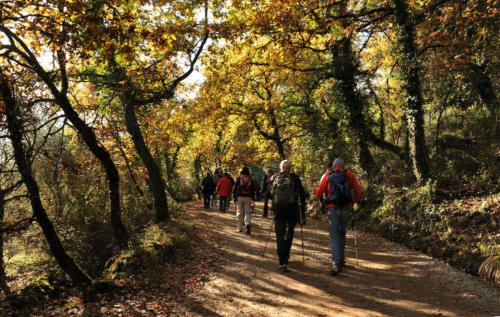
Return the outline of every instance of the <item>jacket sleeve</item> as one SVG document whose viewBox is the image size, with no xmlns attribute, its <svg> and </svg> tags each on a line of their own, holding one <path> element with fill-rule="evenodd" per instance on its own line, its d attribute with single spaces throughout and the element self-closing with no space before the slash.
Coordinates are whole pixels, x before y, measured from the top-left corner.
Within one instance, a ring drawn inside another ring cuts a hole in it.
<svg viewBox="0 0 500 317">
<path fill-rule="evenodd" d="M 306 195 L 305 190 L 303 186 L 300 178 L 298 175 L 294 175 L 295 180 L 297 188 L 297 193 L 299 197 L 301 210 L 305 210 L 306 200 Z"/>
<path fill-rule="evenodd" d="M 216 191 L 219 192 L 221 185 L 222 177 L 217 183 L 216 187 Z"/>
<path fill-rule="evenodd" d="M 328 183 L 328 173 L 325 173 L 322 177 L 319 185 L 315 192 L 315 194 L 316 198 L 320 199 L 325 191 L 326 191 Z"/>
<path fill-rule="evenodd" d="M 348 170 L 346 173 L 348 176 L 350 185 L 353 190 L 354 196 L 352 197 L 353 203 L 357 203 L 361 198 L 362 194 L 362 190 L 358 184 L 358 183 L 354 175 L 351 171 Z"/>
</svg>

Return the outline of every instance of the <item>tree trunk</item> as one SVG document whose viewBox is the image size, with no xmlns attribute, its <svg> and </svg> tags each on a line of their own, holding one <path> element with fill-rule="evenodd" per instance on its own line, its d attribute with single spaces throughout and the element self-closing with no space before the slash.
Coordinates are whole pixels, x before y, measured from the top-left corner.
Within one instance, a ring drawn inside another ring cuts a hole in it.
<svg viewBox="0 0 500 317">
<path fill-rule="evenodd" d="M 61 86 L 63 87 L 60 91 L 56 86 L 51 75 L 45 71 L 39 63 L 35 60 L 28 60 L 36 73 L 45 83 L 55 98 L 57 103 L 63 111 L 66 117 L 70 121 L 92 153 L 96 156 L 105 170 L 109 187 L 109 194 L 111 205 L 111 223 L 116 241 L 121 247 L 125 246 L 129 238 L 127 230 L 121 219 L 121 208 L 119 188 L 119 173 L 109 153 L 104 147 L 100 145 L 94 132 L 79 116 L 73 108 L 66 94 L 68 83 L 67 78 L 63 78 Z M 65 74 L 65 63 L 60 59 L 61 72 Z"/>
<path fill-rule="evenodd" d="M 157 222 L 170 220 L 170 218 L 166 193 L 166 185 L 162 177 L 161 171 L 146 145 L 136 116 L 132 97 L 128 91 L 122 97 L 122 102 L 125 109 L 125 113 L 127 130 L 132 139 L 137 152 L 148 172 L 149 180 L 148 184 L 154 200 L 155 218 Z"/>
<path fill-rule="evenodd" d="M 132 170 L 130 163 L 121 143 L 119 134 L 117 132 L 114 136 L 117 146 L 123 158 L 130 177 L 139 195 L 142 197 L 144 196 L 144 193 L 139 184 Z"/>
<path fill-rule="evenodd" d="M 399 50 L 399 54 L 398 58 L 401 69 L 403 89 L 406 91 L 405 112 L 407 118 L 409 135 L 409 154 L 412 164 L 413 171 L 418 183 L 425 182 L 429 178 L 428 158 L 428 154 L 425 142 L 425 138 L 423 108 L 423 101 L 420 83 L 420 68 L 415 41 L 416 38 L 414 25 L 410 20 L 407 3 L 403 0 L 394 0 L 395 6 L 395 20 L 397 27 Z"/>
<path fill-rule="evenodd" d="M 500 103 L 498 99 L 491 79 L 489 75 L 486 71 L 486 65 L 477 65 L 472 63 L 469 65 L 472 71 L 471 84 L 476 88 L 479 93 L 481 98 L 487 107 L 489 111 L 491 120 L 495 122 L 494 127 L 494 137 L 498 140 L 500 135 L 497 122 L 497 114 L 500 107 Z"/>
<path fill-rule="evenodd" d="M 9 294 L 10 292 L 10 288 L 9 288 L 7 283 L 4 262 L 4 254 L 3 250 L 4 244 L 4 233 L 0 231 L 0 288 L 5 292 L 3 293 Z M 4 211 L 5 201 L 5 197 L 4 193 L 0 190 L 0 223 L 3 223 L 5 209 Z"/>
<path fill-rule="evenodd" d="M 0 82 L 0 93 L 5 103 L 6 108 L 7 126 L 14 151 L 14 157 L 17 166 L 28 191 L 34 215 L 42 230 L 52 252 L 58 264 L 71 279 L 76 284 L 84 283 L 85 284 L 92 284 L 91 278 L 81 270 L 70 256 L 66 253 L 56 232 L 41 202 L 38 184 L 33 177 L 31 169 L 22 142 L 22 134 L 23 128 L 21 120 L 20 122 L 21 115 L 7 82 L 3 78 Z"/>
<path fill-rule="evenodd" d="M 346 37 L 337 43 L 332 49 L 332 74 L 336 81 L 335 85 L 336 89 L 339 93 L 339 101 L 344 105 L 347 110 L 349 122 L 353 136 L 357 145 L 357 154 L 360 166 L 369 178 L 373 177 L 374 162 L 368 147 L 367 142 L 369 138 L 367 133 L 368 129 L 366 123 L 363 112 L 363 103 L 359 95 L 356 91 L 356 87 L 355 76 L 357 72 L 357 64 L 354 59 L 350 39 Z"/>
</svg>

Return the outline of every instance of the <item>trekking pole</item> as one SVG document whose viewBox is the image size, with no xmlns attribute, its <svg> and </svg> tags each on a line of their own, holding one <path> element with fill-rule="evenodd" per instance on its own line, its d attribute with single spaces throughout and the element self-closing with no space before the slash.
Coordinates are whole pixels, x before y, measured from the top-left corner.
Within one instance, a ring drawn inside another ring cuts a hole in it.
<svg viewBox="0 0 500 317">
<path fill-rule="evenodd" d="M 356 262 L 356 266 L 359 266 L 358 259 L 358 255 L 357 238 L 357 234 L 355 226 L 354 217 L 353 215 L 352 225 L 353 223 L 354 238 L 355 252 Z"/>
<path fill-rule="evenodd" d="M 302 249 L 303 263 L 305 263 L 304 254 L 304 243 L 303 232 L 302 227 L 303 227 L 301 223 L 300 225 L 301 229 L 302 243 Z"/>
<path fill-rule="evenodd" d="M 274 223 L 274 219 L 273 219 L 268 235 L 265 245 L 264 249 L 261 256 L 263 258 L 264 256 L 268 241 L 269 241 L 270 234 L 272 230 Z"/>
<path fill-rule="evenodd" d="M 316 234 L 320 231 L 318 230 L 319 220 L 319 204 L 317 204 L 316 211 L 316 218 L 318 219 L 314 219 L 315 221 Z M 317 241 L 314 241 L 313 246 L 314 246 L 313 257 L 315 259 L 317 259 L 317 254 L 316 256 L 317 248 Z"/>
</svg>

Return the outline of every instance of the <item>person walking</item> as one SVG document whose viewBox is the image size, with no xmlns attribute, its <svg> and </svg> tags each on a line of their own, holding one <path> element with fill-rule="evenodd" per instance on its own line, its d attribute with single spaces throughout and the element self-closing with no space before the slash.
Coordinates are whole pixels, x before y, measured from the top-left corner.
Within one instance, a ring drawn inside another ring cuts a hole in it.
<svg viewBox="0 0 500 317">
<path fill-rule="evenodd" d="M 266 171 L 266 173 L 263 178 L 261 186 L 262 196 L 264 200 L 263 214 L 263 218 L 268 216 L 268 200 L 271 199 L 270 192 L 270 181 L 273 176 L 274 176 L 274 172 L 272 169 L 268 168 Z"/>
<path fill-rule="evenodd" d="M 232 200 L 233 195 L 231 190 L 229 193 L 228 199 L 227 197 L 227 202 L 225 211 L 226 211 L 230 208 L 230 204 Z M 230 172 L 226 170 L 226 173 L 231 182 L 232 186 L 233 189 L 234 187 L 235 181 L 233 177 L 231 176 Z"/>
<path fill-rule="evenodd" d="M 325 167 L 326 171 L 324 175 L 322 177 L 320 181 L 320 183 L 322 182 L 325 177 L 327 178 L 329 174 L 333 172 L 333 167 L 332 169 L 333 161 L 329 161 Z M 327 193 L 323 194 L 319 200 L 321 213 L 322 215 L 326 213 L 327 209 L 325 203 L 325 198 L 326 194 Z"/>
<path fill-rule="evenodd" d="M 237 231 L 242 233 L 242 226 L 245 224 L 246 234 L 251 234 L 251 202 L 252 204 L 255 189 L 255 185 L 249 174 L 249 170 L 247 167 L 243 167 L 240 172 L 240 176 L 236 181 L 233 190 L 233 194 L 234 200 L 237 205 L 237 211 L 236 215 L 237 221 Z"/>
<path fill-rule="evenodd" d="M 228 198 L 233 186 L 231 181 L 227 173 L 224 173 L 222 177 L 219 180 L 216 187 L 216 190 L 219 195 L 220 199 L 219 211 L 221 212 L 225 212 L 227 208 Z"/>
<path fill-rule="evenodd" d="M 212 176 L 210 172 L 206 172 L 208 173 L 202 181 L 202 192 L 204 200 L 204 209 L 209 209 L 210 205 L 210 200 L 212 196 L 215 189 L 215 185 L 214 185 Z"/>
<path fill-rule="evenodd" d="M 316 198 L 320 199 L 326 191 L 325 205 L 328 211 L 330 245 L 332 257 L 332 268 L 329 275 L 335 276 L 342 271 L 345 266 L 345 257 L 344 253 L 346 241 L 346 230 L 348 221 L 352 213 L 353 203 L 358 202 L 361 197 L 362 192 L 353 173 L 345 168 L 343 159 L 340 157 L 334 160 L 332 164 L 333 171 L 327 171 L 323 176 L 318 187 L 315 192 Z"/>
<path fill-rule="evenodd" d="M 212 178 L 214 187 L 215 189 L 217 185 L 220 178 L 222 177 L 220 169 L 216 168 L 214 171 Z M 211 201 L 213 209 L 215 210 L 217 206 L 217 190 L 214 190 L 212 196 L 212 201 Z"/>
<path fill-rule="evenodd" d="M 280 172 L 272 177 L 270 181 L 270 191 L 272 198 L 272 209 L 274 213 L 275 230 L 276 236 L 278 259 L 279 257 L 279 271 L 283 273 L 288 272 L 288 264 L 294 235 L 294 231 L 297 221 L 304 225 L 305 221 L 306 200 L 305 199 L 306 194 L 299 176 L 291 172 L 292 167 L 291 162 L 287 160 L 283 160 L 280 164 Z"/>
</svg>

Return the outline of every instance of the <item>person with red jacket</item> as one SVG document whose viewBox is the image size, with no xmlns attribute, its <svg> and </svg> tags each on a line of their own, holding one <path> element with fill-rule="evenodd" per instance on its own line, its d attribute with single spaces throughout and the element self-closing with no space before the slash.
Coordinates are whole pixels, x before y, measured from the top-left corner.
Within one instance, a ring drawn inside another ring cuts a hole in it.
<svg viewBox="0 0 500 317">
<path fill-rule="evenodd" d="M 226 211 L 228 203 L 229 196 L 232 190 L 233 184 L 230 179 L 228 174 L 224 173 L 222 177 L 219 180 L 216 187 L 216 191 L 218 192 L 220 198 L 219 211 L 224 212 Z"/>
<path fill-rule="evenodd" d="M 326 191 L 325 205 L 328 211 L 329 227 L 330 244 L 332 256 L 332 269 L 329 274 L 334 276 L 341 272 L 343 267 L 345 267 L 345 259 L 344 254 L 346 239 L 346 233 L 347 223 L 352 213 L 353 204 L 358 202 L 361 198 L 362 192 L 353 173 L 349 170 L 345 170 L 343 159 L 339 157 L 335 159 L 332 165 L 333 172 L 326 172 L 321 179 L 320 184 L 316 190 L 315 195 L 319 200 Z"/>
</svg>

